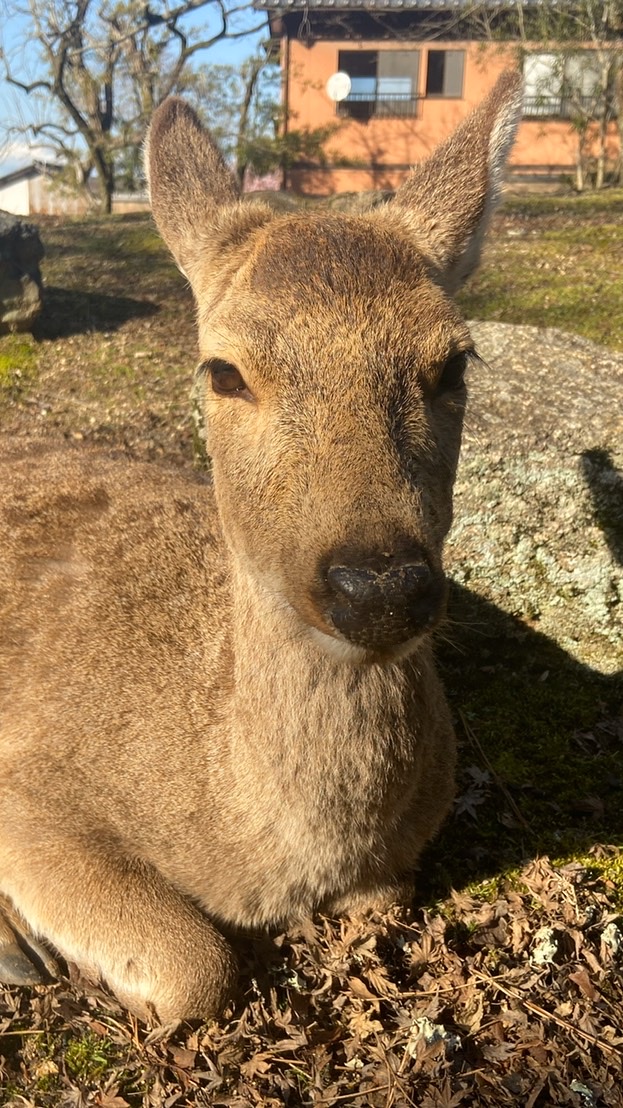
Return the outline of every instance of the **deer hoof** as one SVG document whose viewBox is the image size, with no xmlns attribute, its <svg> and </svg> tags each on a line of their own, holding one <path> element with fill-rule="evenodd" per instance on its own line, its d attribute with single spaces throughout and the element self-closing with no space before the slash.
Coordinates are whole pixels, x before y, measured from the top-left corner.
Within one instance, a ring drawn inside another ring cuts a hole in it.
<svg viewBox="0 0 623 1108">
<path fill-rule="evenodd" d="M 22 950 L 16 942 L 5 942 L 0 947 L 0 981 L 5 984 L 24 986 L 30 986 L 46 983 L 46 979 L 35 963 Z"/>
<path fill-rule="evenodd" d="M 61 976 L 58 964 L 48 949 L 39 943 L 26 929 L 12 927 L 4 917 L 0 915 L 0 982 L 11 985 L 28 986 L 40 984 L 47 984 Z"/>
</svg>

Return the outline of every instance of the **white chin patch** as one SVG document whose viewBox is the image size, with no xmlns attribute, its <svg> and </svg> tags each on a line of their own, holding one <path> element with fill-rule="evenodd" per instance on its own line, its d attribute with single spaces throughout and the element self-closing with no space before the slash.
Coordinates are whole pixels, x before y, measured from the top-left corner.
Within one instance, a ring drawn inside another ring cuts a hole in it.
<svg viewBox="0 0 623 1108">
<path fill-rule="evenodd" d="M 354 644 L 343 638 L 335 638 L 313 627 L 309 628 L 311 636 L 318 646 L 338 661 L 344 662 L 359 663 L 369 660 L 371 652 L 364 647 Z M 384 651 L 384 659 L 389 663 L 397 662 L 412 654 L 420 640 L 421 636 L 417 636 Z"/>
<path fill-rule="evenodd" d="M 312 638 L 320 648 L 337 660 L 345 662 L 363 662 L 366 658 L 366 650 L 362 647 L 351 643 L 344 639 L 338 639 L 323 632 L 311 626 L 309 629 Z"/>
</svg>

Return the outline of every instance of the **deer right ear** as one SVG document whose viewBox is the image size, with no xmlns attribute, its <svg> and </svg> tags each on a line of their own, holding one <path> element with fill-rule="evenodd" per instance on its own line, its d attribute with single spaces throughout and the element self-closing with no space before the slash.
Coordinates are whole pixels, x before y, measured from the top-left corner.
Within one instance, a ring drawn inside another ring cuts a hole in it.
<svg viewBox="0 0 623 1108">
<path fill-rule="evenodd" d="M 194 110 L 183 99 L 172 97 L 163 102 L 154 113 L 145 144 L 145 165 L 153 215 L 159 231 L 182 271 L 194 284 L 199 273 L 231 238 L 235 228 L 239 238 L 243 223 L 250 227 L 266 221 L 266 213 L 260 208 L 238 208 L 239 190 L 235 179 L 208 131 L 202 125 Z"/>
<path fill-rule="evenodd" d="M 505 167 L 522 109 L 522 79 L 519 73 L 508 71 L 502 74 L 484 101 L 465 119 L 451 136 L 425 161 L 416 167 L 398 191 L 389 208 L 399 213 L 415 238 L 418 246 L 438 273 L 440 283 L 452 294 L 478 264 L 485 232 L 491 215 L 500 197 Z"/>
</svg>

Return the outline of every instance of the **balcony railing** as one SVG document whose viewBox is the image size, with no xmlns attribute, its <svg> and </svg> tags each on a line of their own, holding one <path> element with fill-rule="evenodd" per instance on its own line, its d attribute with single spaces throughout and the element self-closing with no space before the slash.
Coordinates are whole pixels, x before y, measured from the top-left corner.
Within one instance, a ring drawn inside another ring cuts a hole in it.
<svg viewBox="0 0 623 1108">
<path fill-rule="evenodd" d="M 599 118 L 601 113 L 599 98 L 594 96 L 582 97 L 550 96 L 540 96 L 525 97 L 523 115 L 527 118 L 553 118 L 570 119 L 579 115 L 591 119 Z M 606 108 L 606 119 L 610 120 L 616 118 L 616 111 L 613 103 L 609 99 Z"/>
<path fill-rule="evenodd" d="M 421 97 L 409 94 L 391 93 L 384 94 L 356 93 L 351 93 L 343 100 L 336 104 L 338 116 L 359 119 L 366 119 L 372 117 L 414 117 L 417 113 L 417 108 Z"/>
</svg>

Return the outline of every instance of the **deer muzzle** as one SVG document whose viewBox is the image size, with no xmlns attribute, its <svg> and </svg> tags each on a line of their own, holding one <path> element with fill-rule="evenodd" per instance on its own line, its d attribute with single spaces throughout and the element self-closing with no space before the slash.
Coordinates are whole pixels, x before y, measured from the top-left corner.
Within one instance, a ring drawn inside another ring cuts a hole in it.
<svg viewBox="0 0 623 1108">
<path fill-rule="evenodd" d="M 432 570 L 419 552 L 415 554 L 402 556 L 380 555 L 361 560 L 354 564 L 339 563 L 330 565 L 324 572 L 328 599 L 326 614 L 328 621 L 340 634 L 351 642 L 373 650 L 399 645 L 432 629 L 443 613 L 446 594 L 446 584 L 443 575 Z"/>
</svg>

